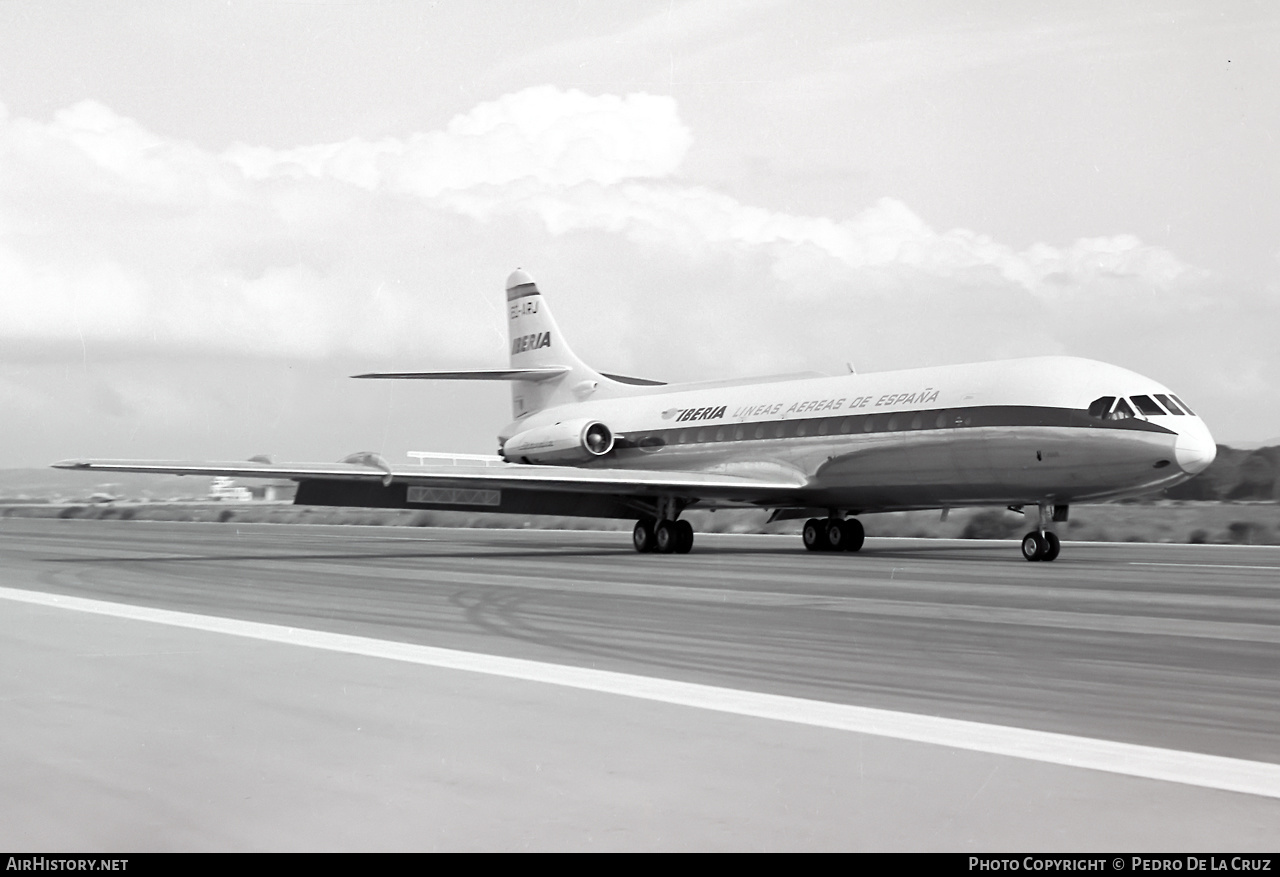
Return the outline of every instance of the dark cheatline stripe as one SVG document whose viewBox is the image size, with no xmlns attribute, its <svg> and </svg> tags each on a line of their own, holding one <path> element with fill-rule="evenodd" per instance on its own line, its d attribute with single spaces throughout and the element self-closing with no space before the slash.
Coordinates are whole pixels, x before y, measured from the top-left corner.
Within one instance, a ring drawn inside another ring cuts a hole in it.
<svg viewBox="0 0 1280 877">
<path fill-rule="evenodd" d="M 522 284 L 507 290 L 507 298 L 509 302 L 523 297 L 538 295 L 540 294 L 535 283 Z"/>
<path fill-rule="evenodd" d="M 1084 410 L 1033 406 L 983 406 L 966 408 L 950 408 L 864 414 L 848 414 L 832 417 L 720 423 L 628 432 L 617 444 L 621 448 L 655 449 L 669 445 L 687 445 L 722 442 L 750 441 L 880 433 L 952 430 L 988 427 L 1047 427 L 1077 429 L 1106 429 L 1175 435 L 1173 430 L 1139 418 L 1120 420 L 1101 420 L 1091 417 Z"/>
</svg>

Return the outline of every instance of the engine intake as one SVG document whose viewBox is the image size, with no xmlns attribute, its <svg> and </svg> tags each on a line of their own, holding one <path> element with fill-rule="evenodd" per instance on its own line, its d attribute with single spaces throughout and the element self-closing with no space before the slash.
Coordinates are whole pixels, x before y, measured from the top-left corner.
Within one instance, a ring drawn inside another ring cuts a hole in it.
<svg viewBox="0 0 1280 877">
<path fill-rule="evenodd" d="M 509 462 L 520 462 L 550 464 L 566 464 L 583 463 L 607 454 L 614 448 L 615 438 L 611 430 L 601 422 L 586 419 L 562 422 L 521 432 L 506 441 L 501 450 L 503 458 Z"/>
</svg>

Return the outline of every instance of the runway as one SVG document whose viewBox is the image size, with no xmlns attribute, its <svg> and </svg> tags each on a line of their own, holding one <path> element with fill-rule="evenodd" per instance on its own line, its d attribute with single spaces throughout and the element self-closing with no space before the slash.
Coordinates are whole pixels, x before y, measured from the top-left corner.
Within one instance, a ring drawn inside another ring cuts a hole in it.
<svg viewBox="0 0 1280 877">
<path fill-rule="evenodd" d="M 127 837 L 145 837 L 144 848 L 1159 849 L 1274 847 L 1278 799 L 1144 780 L 827 728 L 806 727 L 464 672 L 337 654 L 7 601 L 3 611 L 4 699 L 26 718 L 7 730 L 4 780 L 5 800 L 44 801 L 1 816 L 0 844 L 74 849 L 108 798 L 119 826 L 88 846 L 129 850 Z M 37 520 L 0 520 L 0 586 L 162 610 L 714 687 L 1276 764 L 1280 755 L 1280 549 L 1259 547 L 1068 544 L 1055 564 L 1026 564 L 1014 543 L 871 539 L 859 555 L 808 555 L 795 537 L 701 535 L 689 556 L 634 555 L 627 534 Z M 314 802 L 275 823 L 241 819 L 258 806 L 233 805 L 266 751 L 273 753 L 272 800 Z M 346 720 L 375 715 L 382 733 L 371 761 L 353 760 Z M 421 774 L 440 746 L 465 754 L 469 769 Z M 175 826 L 155 801 L 202 813 Z M 165 735 L 174 704 L 182 704 L 182 733 Z M 152 776 L 156 795 L 138 791 L 127 777 Z M 81 734 L 96 727 L 113 744 L 90 745 Z M 263 720 L 256 738 L 235 720 Z M 543 777 L 535 752 L 558 766 Z M 434 813 L 431 830 L 410 814 Z M 334 779 L 335 764 L 361 774 Z"/>
</svg>

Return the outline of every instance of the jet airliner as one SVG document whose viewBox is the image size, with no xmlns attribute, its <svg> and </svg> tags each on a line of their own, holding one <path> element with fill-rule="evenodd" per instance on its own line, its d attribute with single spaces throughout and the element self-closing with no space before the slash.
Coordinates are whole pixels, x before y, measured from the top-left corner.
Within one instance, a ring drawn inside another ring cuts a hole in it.
<svg viewBox="0 0 1280 877">
<path fill-rule="evenodd" d="M 638 552 L 686 553 L 695 540 L 686 510 L 743 507 L 773 511 L 770 520 L 806 518 L 802 544 L 811 551 L 859 551 L 866 535 L 859 515 L 878 512 L 987 506 L 1007 507 L 1035 518 L 1020 547 L 1028 561 L 1053 561 L 1061 549 L 1054 525 L 1068 519 L 1070 504 L 1116 500 L 1172 486 L 1205 469 L 1215 457 L 1216 445 L 1201 418 L 1170 389 L 1130 370 L 1083 358 L 1052 356 L 841 376 L 799 374 L 739 380 L 673 384 L 597 372 L 572 353 L 533 278 L 518 269 L 506 281 L 510 367 L 480 370 L 360 374 L 359 379 L 496 380 L 511 383 L 513 420 L 499 432 L 497 456 L 415 454 L 421 464 L 394 468 L 376 453 L 353 454 L 337 464 L 250 462 L 66 460 L 57 468 L 288 479 L 298 482 L 296 504 L 634 518 L 633 543 Z"/>
</svg>

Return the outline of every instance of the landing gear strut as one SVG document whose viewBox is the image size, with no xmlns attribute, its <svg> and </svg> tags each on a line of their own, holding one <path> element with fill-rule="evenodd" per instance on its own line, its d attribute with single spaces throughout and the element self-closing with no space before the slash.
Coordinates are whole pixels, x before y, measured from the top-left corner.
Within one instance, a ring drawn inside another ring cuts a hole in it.
<svg viewBox="0 0 1280 877">
<path fill-rule="evenodd" d="M 864 528 L 858 520 L 853 518 L 843 519 L 833 517 L 824 520 L 815 518 L 807 520 L 802 532 L 803 543 L 809 551 L 858 551 L 863 545 L 865 538 Z"/>
</svg>

